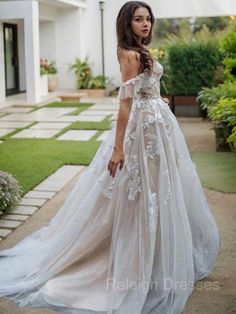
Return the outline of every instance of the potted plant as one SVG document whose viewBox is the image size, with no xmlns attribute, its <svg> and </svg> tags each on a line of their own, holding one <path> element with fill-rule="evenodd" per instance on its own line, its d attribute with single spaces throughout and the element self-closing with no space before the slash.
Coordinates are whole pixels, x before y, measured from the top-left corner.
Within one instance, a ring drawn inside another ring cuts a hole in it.
<svg viewBox="0 0 236 314">
<path fill-rule="evenodd" d="M 55 90 L 57 86 L 57 78 L 56 73 L 57 75 L 57 69 L 55 63 L 55 61 L 51 61 L 48 66 L 48 70 L 47 68 L 48 74 L 48 89 L 50 92 Z"/>
<path fill-rule="evenodd" d="M 90 97 L 103 97 L 108 95 L 108 91 L 106 90 L 107 84 L 111 81 L 108 79 L 109 78 L 102 75 L 93 76 L 92 73 L 91 67 L 88 61 L 88 57 L 86 57 L 84 61 L 78 58 L 76 58 L 74 63 L 69 66 L 69 70 L 74 70 L 76 75 L 77 87 L 81 92 L 85 93 Z"/>
<path fill-rule="evenodd" d="M 48 95 L 48 75 L 47 77 L 48 73 L 47 70 L 44 65 L 44 64 L 41 59 L 40 62 L 40 85 L 41 95 L 44 96 Z"/>
</svg>

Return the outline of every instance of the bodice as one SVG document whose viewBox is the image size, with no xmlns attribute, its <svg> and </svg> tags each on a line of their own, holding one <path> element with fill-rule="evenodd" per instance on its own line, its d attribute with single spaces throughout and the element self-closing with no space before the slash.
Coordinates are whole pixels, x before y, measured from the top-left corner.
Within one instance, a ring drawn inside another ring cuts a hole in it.
<svg viewBox="0 0 236 314">
<path fill-rule="evenodd" d="M 163 67 L 160 63 L 155 60 L 151 72 L 147 71 L 147 70 L 133 78 L 132 78 L 125 82 L 122 82 L 119 91 L 118 98 L 121 99 L 125 99 L 129 97 L 131 98 L 138 99 L 144 99 L 159 98 L 160 96 L 160 79 L 163 73 Z"/>
</svg>

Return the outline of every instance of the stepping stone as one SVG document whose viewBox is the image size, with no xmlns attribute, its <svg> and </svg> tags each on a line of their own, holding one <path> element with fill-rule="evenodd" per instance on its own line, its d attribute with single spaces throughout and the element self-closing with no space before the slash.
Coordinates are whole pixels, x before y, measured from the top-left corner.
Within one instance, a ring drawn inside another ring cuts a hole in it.
<svg viewBox="0 0 236 314">
<path fill-rule="evenodd" d="M 87 109 L 88 110 L 112 110 L 116 111 L 114 110 L 119 110 L 119 104 L 96 104 L 92 106 Z"/>
<path fill-rule="evenodd" d="M 57 193 L 53 192 L 42 191 L 38 191 L 32 190 L 34 191 L 31 191 L 24 195 L 24 198 L 33 198 L 46 199 L 50 199 Z"/>
<path fill-rule="evenodd" d="M 23 223 L 21 221 L 5 220 L 0 219 L 0 228 L 6 228 L 10 229 L 11 228 L 15 229 L 16 228 Z"/>
<path fill-rule="evenodd" d="M 32 206 L 24 206 L 20 205 L 15 208 L 16 209 L 11 210 L 11 213 L 17 214 L 30 215 L 31 215 L 38 210 L 38 207 Z"/>
<path fill-rule="evenodd" d="M 91 139 L 97 132 L 96 130 L 72 130 L 68 131 L 57 138 L 59 140 L 70 140 L 83 141 L 87 141 Z"/>
<path fill-rule="evenodd" d="M 56 118 L 58 117 L 72 112 L 75 111 L 76 108 L 71 107 L 69 108 L 49 108 L 45 107 L 47 108 L 42 108 L 35 111 L 29 114 L 32 117 L 37 121 L 41 121 L 42 118 L 48 118 L 48 117 L 52 118 Z"/>
<path fill-rule="evenodd" d="M 113 115 L 115 111 L 111 111 L 97 110 L 98 111 L 90 110 L 91 111 L 86 110 L 82 112 L 78 115 L 81 116 L 97 116 L 97 115 L 99 116 L 104 115 L 102 116 Z"/>
<path fill-rule="evenodd" d="M 81 114 L 76 117 L 77 118 L 76 121 L 86 121 L 99 122 L 103 121 L 106 117 L 106 115 L 96 115 L 92 116 L 91 114 L 91 116 L 87 115 L 81 115 Z"/>
<path fill-rule="evenodd" d="M 18 221 L 16 220 L 20 221 L 24 221 L 26 220 L 31 216 L 25 215 L 9 214 L 5 214 L 7 215 L 3 215 L 2 217 L 3 221 L 4 219 Z"/>
<path fill-rule="evenodd" d="M 0 144 L 4 142 L 5 141 L 1 141 L 0 139 Z"/>
<path fill-rule="evenodd" d="M 95 140 L 100 141 L 104 141 L 106 138 L 109 132 L 110 131 L 105 131 Z"/>
<path fill-rule="evenodd" d="M 13 132 L 15 130 L 13 129 L 0 129 L 0 137 L 1 137 Z"/>
<path fill-rule="evenodd" d="M 1 238 L 5 238 L 9 233 L 11 233 L 12 230 L 10 229 L 4 229 L 0 228 L 0 236 Z"/>
<path fill-rule="evenodd" d="M 20 201 L 19 205 L 35 206 L 40 207 L 47 201 L 46 199 L 34 198 L 25 198 L 23 197 Z"/>
<path fill-rule="evenodd" d="M 64 128 L 65 128 L 71 124 L 72 123 L 68 123 L 64 122 L 66 123 L 60 122 L 62 123 L 50 122 L 44 122 L 46 123 L 40 122 L 42 123 L 38 123 L 32 126 L 30 129 L 42 129 L 51 130 L 53 129 L 60 130 Z"/>
<path fill-rule="evenodd" d="M 1 121 L 0 124 L 0 129 L 6 128 L 7 129 L 25 128 L 26 127 L 30 125 L 32 123 L 26 122 L 22 122 L 6 121 Z"/>
<path fill-rule="evenodd" d="M 64 115 L 66 116 L 62 116 L 55 119 L 56 122 L 74 122 L 78 121 L 78 117 L 80 116 L 76 115 Z"/>
<path fill-rule="evenodd" d="M 36 107 L 9 107 L 7 108 L 1 109 L 1 112 L 10 113 L 26 113 L 31 111 Z"/>
<path fill-rule="evenodd" d="M 19 132 L 12 136 L 12 138 L 51 138 L 56 134 L 58 133 L 58 130 L 40 130 L 26 129 Z"/>
<path fill-rule="evenodd" d="M 12 113 L 14 114 L 9 114 L 0 118 L 0 122 L 5 121 L 15 121 L 17 122 L 22 121 L 29 122 L 33 122 L 36 120 L 34 119 L 29 115 L 31 114 L 16 114 Z"/>
<path fill-rule="evenodd" d="M 34 190 L 41 191 L 53 191 L 57 192 L 61 190 L 66 184 L 84 168 L 84 166 L 75 166 L 65 165 L 58 169 L 57 171 L 47 178 L 41 183 L 36 187 L 35 186 Z"/>
</svg>

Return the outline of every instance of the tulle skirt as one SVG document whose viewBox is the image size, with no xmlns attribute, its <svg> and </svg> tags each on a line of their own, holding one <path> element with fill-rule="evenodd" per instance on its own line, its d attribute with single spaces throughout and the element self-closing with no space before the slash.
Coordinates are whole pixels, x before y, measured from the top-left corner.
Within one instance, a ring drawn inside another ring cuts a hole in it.
<svg viewBox="0 0 236 314">
<path fill-rule="evenodd" d="M 5 296 L 22 307 L 47 307 L 67 313 L 122 313 L 137 314 L 158 313 L 165 314 L 182 312 L 196 282 L 212 273 L 220 245 L 220 239 L 217 226 L 207 202 L 194 164 L 191 159 L 181 130 L 171 110 L 160 97 L 143 102 L 138 100 L 133 102 L 126 130 L 124 142 L 125 163 L 122 170 L 118 170 L 115 178 L 110 177 L 107 167 L 114 145 L 116 124 L 112 129 L 99 148 L 90 165 L 82 175 L 62 207 L 48 225 L 29 235 L 15 246 L 0 252 L 0 296 Z"/>
</svg>

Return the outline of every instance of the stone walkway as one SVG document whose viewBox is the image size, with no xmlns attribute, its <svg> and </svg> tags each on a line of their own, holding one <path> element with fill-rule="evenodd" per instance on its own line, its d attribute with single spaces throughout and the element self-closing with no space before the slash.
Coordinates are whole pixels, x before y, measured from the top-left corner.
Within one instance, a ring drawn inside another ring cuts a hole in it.
<svg viewBox="0 0 236 314">
<path fill-rule="evenodd" d="M 193 293 L 189 299 L 185 309 L 184 314 L 193 314 L 197 313 L 208 314 L 231 314 L 236 313 L 236 303 L 235 299 L 236 291 L 235 287 L 236 275 L 236 255 L 235 251 L 236 243 L 236 213 L 235 209 L 236 199 L 236 194 L 227 194 L 205 189 L 204 189 L 207 199 L 215 217 L 220 230 L 222 242 L 220 253 L 213 274 L 207 278 L 201 281 L 202 286 L 194 288 Z M 0 242 L 0 250 L 11 247 L 34 231 L 48 224 L 51 218 L 56 214 L 63 204 L 76 183 L 84 168 L 76 165 L 74 169 L 69 166 L 64 166 L 30 192 L 25 195 L 21 202 L 20 206 L 24 208 L 36 208 L 33 214 L 27 213 L 14 213 L 10 220 L 8 215 L 6 220 L 11 221 L 18 221 L 19 225 L 14 227 L 14 231 L 9 233 L 7 237 Z M 183 132 L 190 151 L 203 150 L 214 150 L 214 133 L 211 129 L 211 123 L 206 120 L 204 121 L 200 118 L 177 118 Z M 52 314 L 56 312 L 45 309 L 20 309 L 18 306 L 4 298 L 0 298 L 0 314 Z M 48 117 L 43 116 L 46 120 L 33 120 L 38 123 L 29 129 L 34 130 L 60 130 L 66 126 L 60 123 L 71 123 L 71 121 L 66 121 L 67 117 L 74 117 L 60 113 L 56 119 L 52 121 L 47 121 Z M 86 110 L 92 112 L 84 116 L 85 121 L 90 117 L 95 117 L 92 110 L 105 111 L 107 115 L 107 105 L 101 102 Z M 26 126 L 29 121 L 19 120 L 21 121 L 6 120 L 6 115 L 4 120 L 0 120 L 0 125 L 7 129 L 12 129 L 15 123 L 24 123 Z M 64 170 L 69 173 L 66 185 L 60 185 L 59 181 L 54 178 L 59 178 Z M 108 112 L 112 111 L 114 115 L 117 113 L 117 106 L 113 103 Z M 23 115 L 31 114 L 26 112 L 10 112 L 9 116 L 14 114 Z M 209 286 L 214 284 L 217 283 L 219 289 L 208 289 Z M 103 140 L 108 132 L 106 131 L 96 140 Z M 23 216 L 27 216 L 26 220 L 20 220 Z M 47 123 L 53 123 L 49 129 Z M 4 225 L 1 229 L 7 229 Z M 96 117 L 101 116 L 97 113 Z M 3 125 L 4 121 L 8 123 Z"/>
</svg>

